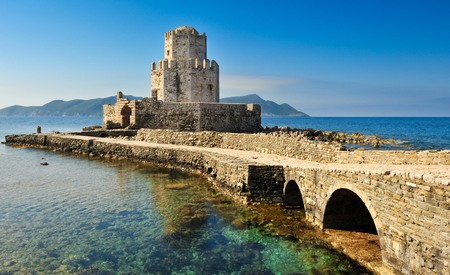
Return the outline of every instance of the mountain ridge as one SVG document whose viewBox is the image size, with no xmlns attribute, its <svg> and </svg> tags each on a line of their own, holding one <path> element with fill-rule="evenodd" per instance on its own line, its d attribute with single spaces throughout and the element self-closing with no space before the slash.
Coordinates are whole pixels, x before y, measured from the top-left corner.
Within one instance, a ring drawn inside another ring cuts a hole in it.
<svg viewBox="0 0 450 275">
<path fill-rule="evenodd" d="M 229 97 L 220 99 L 220 103 L 241 103 L 245 104 L 256 103 L 261 106 L 261 111 L 262 115 L 269 116 L 303 116 L 307 117 L 310 116 L 303 112 L 297 110 L 293 107 L 286 103 L 278 104 L 272 101 L 262 99 L 259 95 L 255 94 L 250 94 L 250 95 L 234 97 Z"/>
<path fill-rule="evenodd" d="M 67 101 L 61 100 L 54 100 L 41 106 L 26 106 L 14 105 L 0 109 L 0 116 L 30 116 L 34 117 L 41 116 L 46 116 L 50 117 L 55 116 L 103 116 L 103 111 L 102 106 L 105 104 L 115 104 L 116 100 L 116 96 L 110 96 L 112 97 L 88 99 L 87 100 L 77 99 Z M 261 105 L 262 115 L 269 116 L 281 116 L 285 115 L 290 116 L 308 116 L 308 115 L 297 110 L 288 104 L 285 103 L 279 104 L 269 100 L 265 100 L 255 94 L 236 97 L 229 97 L 220 99 L 220 103 L 240 103 L 245 104 L 256 103 Z M 142 97 L 137 97 L 130 95 L 124 95 L 125 98 L 142 100 Z"/>
</svg>

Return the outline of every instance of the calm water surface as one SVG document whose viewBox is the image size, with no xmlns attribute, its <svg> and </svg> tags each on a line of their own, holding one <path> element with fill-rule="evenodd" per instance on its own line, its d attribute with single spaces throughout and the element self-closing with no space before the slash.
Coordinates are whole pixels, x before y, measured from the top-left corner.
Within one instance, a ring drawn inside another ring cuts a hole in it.
<svg viewBox="0 0 450 275">
<path fill-rule="evenodd" d="M 257 214 L 230 201 L 210 188 L 210 184 L 201 176 L 174 169 L 168 169 L 136 163 L 87 158 L 42 150 L 0 146 L 0 274 L 47 274 L 51 273 L 94 274 L 143 274 L 147 273 L 180 274 L 309 274 L 317 273 L 344 274 L 361 274 L 366 272 L 318 240 L 310 239 L 291 241 L 275 236 L 265 227 L 251 223 Z M 59 118 L 51 120 L 44 118 L 23 119 L 21 123 L 1 119 L 0 135 L 15 133 L 32 133 L 38 124 L 43 127 L 43 131 L 69 131 L 78 130 L 85 125 L 101 124 L 93 118 Z M 42 161 L 49 162 L 48 166 L 39 165 Z"/>
<path fill-rule="evenodd" d="M 450 150 L 450 117 L 423 117 L 421 118 L 387 117 L 292 117 L 284 116 L 286 117 L 262 117 L 262 125 L 271 127 L 278 126 L 286 126 L 303 129 L 310 128 L 329 131 L 337 131 L 351 133 L 359 132 L 365 135 L 375 135 L 387 139 L 392 139 L 405 146 L 399 149 L 445 149 Z"/>
</svg>

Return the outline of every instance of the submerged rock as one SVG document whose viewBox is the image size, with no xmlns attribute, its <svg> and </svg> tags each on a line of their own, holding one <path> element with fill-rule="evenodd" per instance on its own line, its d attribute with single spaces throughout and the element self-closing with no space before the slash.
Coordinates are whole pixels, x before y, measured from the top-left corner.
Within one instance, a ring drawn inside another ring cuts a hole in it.
<svg viewBox="0 0 450 275">
<path fill-rule="evenodd" d="M 182 183 L 175 183 L 171 184 L 167 184 L 164 186 L 168 189 L 177 190 L 184 190 L 189 188 L 190 186 L 188 184 Z"/>
</svg>

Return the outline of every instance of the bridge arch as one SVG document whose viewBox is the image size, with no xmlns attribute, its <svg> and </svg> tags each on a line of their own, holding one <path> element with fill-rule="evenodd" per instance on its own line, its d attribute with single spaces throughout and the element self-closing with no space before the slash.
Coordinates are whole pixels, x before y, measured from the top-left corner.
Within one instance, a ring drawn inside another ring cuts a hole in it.
<svg viewBox="0 0 450 275">
<path fill-rule="evenodd" d="M 304 204 L 303 197 L 300 186 L 295 180 L 290 180 L 285 183 L 283 190 L 283 201 L 286 206 L 296 206 L 301 209 L 304 209 Z"/>
<path fill-rule="evenodd" d="M 381 236 L 380 230 L 381 226 L 377 212 L 364 192 L 349 184 L 339 184 L 339 185 L 331 187 L 326 194 L 326 199 L 321 208 L 321 213 L 323 213 L 322 227 L 325 228 L 347 230 L 364 232 L 374 234 Z"/>
</svg>

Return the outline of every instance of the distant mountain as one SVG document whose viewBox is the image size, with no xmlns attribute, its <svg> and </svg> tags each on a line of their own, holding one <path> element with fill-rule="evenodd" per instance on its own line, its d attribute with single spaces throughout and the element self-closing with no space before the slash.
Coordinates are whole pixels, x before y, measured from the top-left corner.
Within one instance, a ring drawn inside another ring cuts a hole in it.
<svg viewBox="0 0 450 275">
<path fill-rule="evenodd" d="M 0 116 L 102 116 L 103 111 L 102 106 L 105 104 L 115 104 L 116 100 L 116 96 L 112 96 L 105 98 L 99 98 L 87 100 L 82 100 L 78 99 L 69 101 L 57 100 L 52 101 L 42 106 L 34 106 L 26 107 L 16 105 L 0 109 Z M 286 103 L 279 105 L 272 101 L 267 101 L 261 98 L 258 95 L 254 94 L 245 96 L 224 98 L 220 100 L 220 102 L 227 103 L 255 103 L 260 104 L 264 115 L 281 115 L 308 116 L 305 113 L 298 111 Z M 124 97 L 131 99 L 142 99 L 142 97 L 136 97 L 129 95 L 124 95 Z"/>
<path fill-rule="evenodd" d="M 82 100 L 78 99 L 69 101 L 57 100 L 52 101 L 42 106 L 37 106 L 25 107 L 16 105 L 0 109 L 0 116 L 102 116 L 103 111 L 102 106 L 105 104 L 116 104 L 116 96 L 112 96 L 105 98 L 99 98 L 87 100 Z M 136 97 L 129 95 L 123 97 L 126 97 L 130 99 L 143 99 L 140 97 Z"/>
<path fill-rule="evenodd" d="M 262 98 L 255 94 L 250 95 L 224 98 L 220 99 L 220 102 L 225 103 L 246 103 L 244 104 L 256 103 L 260 105 L 262 114 L 268 116 L 282 116 L 280 115 L 289 116 L 309 116 L 302 112 L 297 110 L 291 106 L 285 103 L 281 104 L 278 104 L 272 101 L 262 99 Z"/>
</svg>

